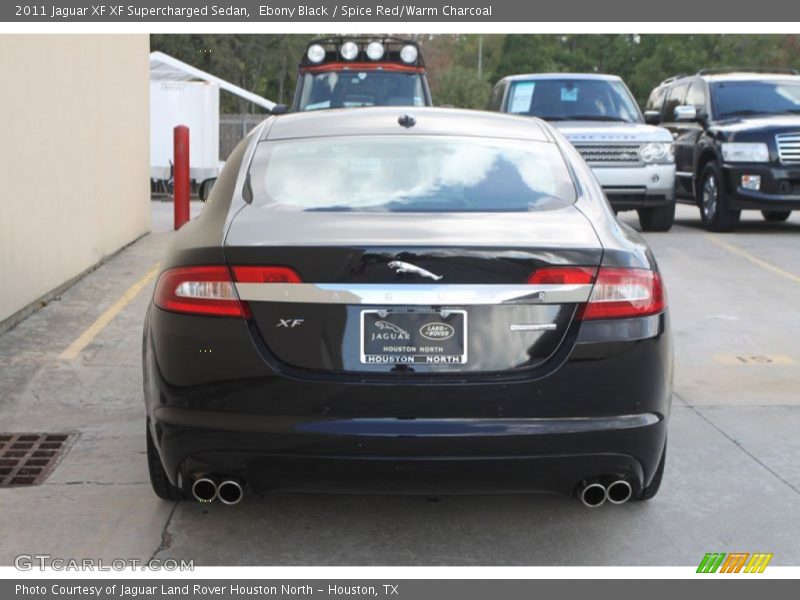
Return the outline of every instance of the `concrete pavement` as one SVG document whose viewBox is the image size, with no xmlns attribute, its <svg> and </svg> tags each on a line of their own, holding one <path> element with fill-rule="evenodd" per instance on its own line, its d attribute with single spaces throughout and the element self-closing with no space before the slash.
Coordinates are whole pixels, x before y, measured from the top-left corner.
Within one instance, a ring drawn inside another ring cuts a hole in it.
<svg viewBox="0 0 800 600">
<path fill-rule="evenodd" d="M 709 235 L 701 228 L 696 208 L 679 207 L 677 224 L 669 234 L 646 234 L 665 276 L 676 341 L 676 380 L 667 469 L 661 493 L 653 501 L 589 510 L 569 498 L 541 496 L 419 497 L 276 495 L 247 499 L 236 507 L 163 502 L 153 495 L 146 474 L 140 356 L 142 318 L 152 290 L 152 280 L 70 361 L 58 356 L 155 265 L 169 236 L 170 204 L 154 202 L 154 232 L 128 247 L 0 339 L 0 431 L 74 431 L 80 434 L 50 478 L 42 486 L 0 490 L 0 565 L 9 565 L 19 553 L 46 553 L 64 558 L 184 558 L 206 565 L 696 565 L 707 551 L 773 551 L 773 564 L 800 564 L 800 320 L 797 308 L 800 279 L 800 214 L 783 224 L 764 224 L 759 214 L 745 213 L 742 226 L 734 235 Z M 622 213 L 622 219 L 635 224 L 634 213 Z"/>
</svg>

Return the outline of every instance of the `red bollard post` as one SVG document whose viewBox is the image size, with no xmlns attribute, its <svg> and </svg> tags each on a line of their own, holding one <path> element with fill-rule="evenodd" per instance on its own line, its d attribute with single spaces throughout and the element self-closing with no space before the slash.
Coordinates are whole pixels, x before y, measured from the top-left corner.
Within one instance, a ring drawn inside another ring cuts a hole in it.
<svg viewBox="0 0 800 600">
<path fill-rule="evenodd" d="M 174 164 L 173 171 L 174 193 L 174 229 L 177 230 L 190 220 L 190 177 L 189 128 L 184 125 L 174 127 Z"/>
</svg>

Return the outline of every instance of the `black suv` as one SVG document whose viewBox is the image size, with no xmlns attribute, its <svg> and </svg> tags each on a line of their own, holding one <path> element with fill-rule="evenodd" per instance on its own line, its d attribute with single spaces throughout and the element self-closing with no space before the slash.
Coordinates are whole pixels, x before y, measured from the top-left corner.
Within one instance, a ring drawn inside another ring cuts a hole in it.
<svg viewBox="0 0 800 600">
<path fill-rule="evenodd" d="M 766 221 L 785 221 L 794 209 L 800 209 L 800 74 L 793 70 L 756 70 L 738 71 L 705 69 L 694 75 L 682 75 L 667 79 L 651 92 L 644 117 L 648 123 L 662 125 L 673 133 L 676 168 L 676 196 L 679 201 L 698 204 L 704 225 L 711 231 L 731 231 L 737 226 L 742 209 L 761 210 Z"/>
</svg>

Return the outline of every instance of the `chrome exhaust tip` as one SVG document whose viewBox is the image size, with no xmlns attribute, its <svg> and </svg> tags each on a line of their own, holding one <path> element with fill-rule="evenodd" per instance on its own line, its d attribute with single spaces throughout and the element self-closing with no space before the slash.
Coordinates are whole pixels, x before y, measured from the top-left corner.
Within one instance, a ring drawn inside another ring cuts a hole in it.
<svg viewBox="0 0 800 600">
<path fill-rule="evenodd" d="M 218 492 L 218 487 L 216 483 L 213 479 L 207 477 L 203 477 L 195 480 L 192 485 L 192 495 L 199 503 L 208 503 L 212 502 L 217 498 Z"/>
<path fill-rule="evenodd" d="M 240 483 L 234 480 L 228 479 L 219 484 L 217 491 L 217 496 L 222 503 L 228 505 L 236 505 L 243 499 L 243 489 Z"/>
<path fill-rule="evenodd" d="M 608 501 L 613 504 L 622 504 L 628 501 L 632 496 L 633 489 L 630 483 L 621 479 L 615 481 L 608 485 L 606 492 Z"/>
<path fill-rule="evenodd" d="M 584 483 L 579 490 L 579 498 L 584 505 L 590 508 L 595 508 L 601 506 L 606 500 L 607 494 L 605 486 L 597 482 L 587 483 L 589 484 Z"/>
</svg>

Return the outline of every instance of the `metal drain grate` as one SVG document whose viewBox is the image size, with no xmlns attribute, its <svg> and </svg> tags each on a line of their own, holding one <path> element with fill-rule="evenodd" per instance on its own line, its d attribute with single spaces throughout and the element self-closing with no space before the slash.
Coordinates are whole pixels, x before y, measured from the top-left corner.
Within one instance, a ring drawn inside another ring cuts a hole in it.
<svg viewBox="0 0 800 600">
<path fill-rule="evenodd" d="M 67 447 L 72 435 L 59 433 L 0 433 L 0 487 L 9 487 L 41 484 L 50 474 Z"/>
</svg>

